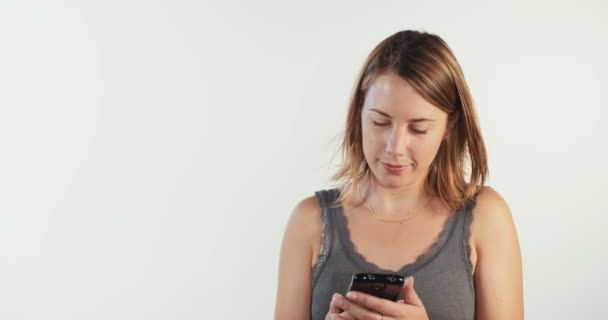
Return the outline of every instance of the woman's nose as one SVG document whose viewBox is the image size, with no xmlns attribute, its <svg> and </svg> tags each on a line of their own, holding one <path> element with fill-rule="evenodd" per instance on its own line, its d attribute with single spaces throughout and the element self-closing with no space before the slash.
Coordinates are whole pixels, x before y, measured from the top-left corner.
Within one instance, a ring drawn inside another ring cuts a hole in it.
<svg viewBox="0 0 608 320">
<path fill-rule="evenodd" d="M 408 139 L 406 128 L 394 127 L 391 131 L 388 137 L 386 145 L 386 152 L 391 155 L 397 156 L 401 156 L 405 154 L 405 151 L 407 147 Z"/>
</svg>

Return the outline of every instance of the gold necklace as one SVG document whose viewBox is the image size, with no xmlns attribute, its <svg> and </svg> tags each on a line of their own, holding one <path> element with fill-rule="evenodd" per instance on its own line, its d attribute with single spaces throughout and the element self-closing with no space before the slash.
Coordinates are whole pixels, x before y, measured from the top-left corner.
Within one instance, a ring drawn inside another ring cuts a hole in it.
<svg viewBox="0 0 608 320">
<path fill-rule="evenodd" d="M 409 220 L 418 214 L 420 211 L 416 212 L 415 214 L 411 214 L 407 217 L 403 219 L 395 220 L 386 220 L 378 217 L 378 216 L 375 211 L 371 208 L 365 199 L 362 195 L 359 186 L 357 186 L 358 191 L 361 198 L 364 203 L 369 210 L 371 212 L 375 219 L 381 222 L 388 223 L 397 223 L 402 224 L 406 221 Z M 430 197 L 429 199 L 423 208 L 427 206 L 430 202 Z"/>
</svg>

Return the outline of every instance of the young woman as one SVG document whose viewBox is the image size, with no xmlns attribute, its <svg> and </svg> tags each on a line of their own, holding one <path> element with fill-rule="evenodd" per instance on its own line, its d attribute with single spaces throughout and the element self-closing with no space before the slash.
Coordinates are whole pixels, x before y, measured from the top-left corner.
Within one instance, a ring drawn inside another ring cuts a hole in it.
<svg viewBox="0 0 608 320">
<path fill-rule="evenodd" d="M 336 188 L 318 191 L 295 206 L 285 231 L 280 257 L 275 319 L 493 319 L 523 319 L 523 298 L 521 256 L 516 232 L 508 206 L 498 192 L 484 185 L 488 173 L 486 151 L 471 96 L 459 64 L 447 44 L 438 35 L 408 30 L 396 33 L 381 42 L 371 53 L 364 64 L 350 102 L 342 145 L 343 163 L 332 179 L 338 184 Z M 352 274 L 360 272 L 398 274 L 407 278 L 398 301 L 394 302 L 359 292 L 346 293 Z"/>
</svg>

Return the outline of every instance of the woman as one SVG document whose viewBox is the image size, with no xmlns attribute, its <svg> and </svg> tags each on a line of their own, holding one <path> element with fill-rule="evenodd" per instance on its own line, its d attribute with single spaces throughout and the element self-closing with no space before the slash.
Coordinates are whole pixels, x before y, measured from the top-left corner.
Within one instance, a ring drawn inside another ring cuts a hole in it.
<svg viewBox="0 0 608 320">
<path fill-rule="evenodd" d="M 516 232 L 508 206 L 497 192 L 484 185 L 488 171 L 485 147 L 471 96 L 459 64 L 445 42 L 436 35 L 408 30 L 399 32 L 382 41 L 370 54 L 361 72 L 350 103 L 342 146 L 343 162 L 333 179 L 338 184 L 337 188 L 319 191 L 295 205 L 285 232 L 281 250 L 275 319 L 523 319 L 523 304 L 521 256 Z M 358 292 L 346 293 L 352 274 L 358 272 L 399 274 L 407 278 L 397 303 Z"/>
</svg>

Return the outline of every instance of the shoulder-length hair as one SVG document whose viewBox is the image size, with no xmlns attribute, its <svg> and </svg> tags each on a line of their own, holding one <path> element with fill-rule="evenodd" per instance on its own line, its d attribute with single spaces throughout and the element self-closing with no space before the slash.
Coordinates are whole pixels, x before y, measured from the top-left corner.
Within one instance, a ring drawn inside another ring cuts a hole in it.
<svg viewBox="0 0 608 320">
<path fill-rule="evenodd" d="M 448 114 L 448 124 L 449 134 L 442 142 L 429 170 L 424 187 L 426 192 L 439 196 L 441 200 L 453 210 L 475 195 L 484 185 L 488 172 L 486 151 L 473 101 L 460 66 L 451 50 L 442 38 L 436 35 L 424 32 L 406 30 L 395 33 L 378 44 L 367 58 L 360 72 L 350 100 L 345 129 L 340 148 L 342 156 L 342 162 L 337 171 L 331 178 L 331 182 L 336 182 L 342 191 L 335 204 L 346 203 L 357 189 L 367 173 L 369 167 L 364 157 L 362 143 L 361 114 L 367 91 L 374 80 L 383 72 L 393 72 L 409 82 L 423 98 Z M 468 172 L 469 176 L 468 182 L 465 176 Z"/>
</svg>

